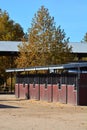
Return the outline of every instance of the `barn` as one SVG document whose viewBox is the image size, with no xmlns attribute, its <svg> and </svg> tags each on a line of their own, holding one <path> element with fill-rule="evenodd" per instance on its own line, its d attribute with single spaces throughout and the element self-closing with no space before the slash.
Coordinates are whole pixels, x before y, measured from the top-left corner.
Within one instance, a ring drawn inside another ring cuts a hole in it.
<svg viewBox="0 0 87 130">
<path fill-rule="evenodd" d="M 64 64 L 60 65 L 44 66 L 39 66 L 26 68 L 12 69 L 7 69 L 6 72 L 15 73 L 16 71 L 16 76 L 15 91 L 15 95 L 17 98 L 28 99 L 43 100 L 49 102 L 59 102 L 67 104 L 80 105 L 87 105 L 87 62 L 75 62 L 73 63 Z M 41 73 L 44 69 L 45 73 Z M 30 72 L 34 71 L 33 72 L 33 73 Z"/>
<path fill-rule="evenodd" d="M 17 57 L 20 52 L 19 51 L 18 46 L 22 44 L 22 41 L 17 41 L 19 42 L 15 41 L 0 41 L 0 56 L 7 56 L 9 58 L 10 64 L 9 68 L 12 68 L 13 66 L 13 62 L 15 57 Z M 76 55 L 78 57 L 77 61 L 82 61 L 82 58 L 87 57 L 87 44 L 85 43 L 78 42 L 80 43 L 76 42 L 71 42 L 67 45 L 72 46 L 72 53 Z M 14 83 L 13 85 L 13 73 L 9 73 L 11 74 L 11 82 L 10 80 L 11 83 L 9 87 L 9 89 L 8 94 L 9 92 L 13 93 L 14 92 L 13 87 Z M 0 82 L 2 82 L 2 78 L 0 76 Z M 7 86 L 7 81 L 5 81 L 5 82 Z M 3 80 L 3 84 L 4 86 L 4 82 Z M 2 93 L 1 90 L 0 93 Z M 1 89 L 1 84 L 0 87 Z"/>
<path fill-rule="evenodd" d="M 14 56 L 18 56 L 19 52 L 18 47 L 19 44 L 23 44 L 22 43 L 20 40 L 19 42 L 15 41 L 0 41 L 0 56 L 9 56 L 10 58 L 11 66 L 9 66 L 11 69 L 7 69 L 6 72 L 9 72 L 11 75 L 11 84 L 10 88 L 12 93 L 12 74 L 15 73 L 16 75 L 15 92 L 15 96 L 19 98 L 23 98 L 41 100 L 45 100 L 49 102 L 60 102 L 69 104 L 80 105 L 87 105 L 87 62 L 81 62 L 83 57 L 87 57 L 87 44 L 85 43 L 69 43 L 69 46 L 72 46 L 72 53 L 77 55 L 78 59 L 78 62 L 76 63 L 72 63 L 61 65 L 46 66 L 30 67 L 31 68 L 12 69 L 12 64 L 13 62 Z M 39 73 L 39 71 L 43 71 L 43 70 L 47 72 L 45 73 Z M 32 75 L 31 71 L 35 72 Z"/>
</svg>

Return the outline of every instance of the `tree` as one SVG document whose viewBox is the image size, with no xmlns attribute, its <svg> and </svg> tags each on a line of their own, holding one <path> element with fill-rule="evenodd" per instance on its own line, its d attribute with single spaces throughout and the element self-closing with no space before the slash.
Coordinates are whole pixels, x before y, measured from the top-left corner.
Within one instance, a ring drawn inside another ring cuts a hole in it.
<svg viewBox="0 0 87 130">
<path fill-rule="evenodd" d="M 85 42 L 87 42 L 87 33 L 86 33 L 82 41 Z"/>
<path fill-rule="evenodd" d="M 19 41 L 23 38 L 24 34 L 22 27 L 21 28 L 20 24 L 16 23 L 12 20 L 10 19 L 8 13 L 6 11 L 2 11 L 0 8 L 0 41 L 9 41 L 7 40 L 12 41 Z"/>
<path fill-rule="evenodd" d="M 3 79 L 4 76 L 4 81 L 6 79 L 7 75 L 7 73 L 5 73 L 5 69 L 11 67 L 10 63 L 11 65 L 10 59 L 12 58 L 9 56 L 5 57 L 7 56 L 0 56 L 0 75 Z"/>
<path fill-rule="evenodd" d="M 31 29 L 30 27 L 29 32 L 28 43 L 24 43 L 19 47 L 20 53 L 20 54 L 16 62 L 19 68 L 20 67 L 24 67 L 40 65 L 49 65 L 54 64 L 65 63 L 71 61 L 73 59 L 71 55 L 72 48 L 68 46 L 69 38 L 66 38 L 66 34 L 65 34 L 64 30 L 61 30 L 60 26 L 56 28 L 54 20 L 54 18 L 49 15 L 48 9 L 47 9 L 43 6 L 42 6 L 32 20 Z"/>
<path fill-rule="evenodd" d="M 20 24 L 16 23 L 12 20 L 10 19 L 8 13 L 6 11 L 2 11 L 0 8 L 0 41 L 19 41 L 23 38 L 24 34 L 22 27 L 21 28 Z M 9 74 L 5 73 L 5 69 L 11 67 L 12 67 L 11 65 L 11 61 L 10 58 L 12 57 L 8 56 L 0 56 L 0 79 L 4 79 L 4 82 L 6 80 L 7 76 L 11 76 Z M 14 61 L 13 63 L 13 68 L 14 67 L 15 67 Z"/>
</svg>

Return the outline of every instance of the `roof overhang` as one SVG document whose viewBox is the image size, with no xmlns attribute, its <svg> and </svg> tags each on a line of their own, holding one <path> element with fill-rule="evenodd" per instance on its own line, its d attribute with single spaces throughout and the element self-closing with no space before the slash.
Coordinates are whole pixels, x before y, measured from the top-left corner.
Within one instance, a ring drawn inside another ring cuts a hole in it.
<svg viewBox="0 0 87 130">
<path fill-rule="evenodd" d="M 39 71 L 44 70 L 55 70 L 68 69 L 74 69 L 83 68 L 87 68 L 87 62 L 84 62 L 80 63 L 72 63 L 59 65 L 45 66 L 38 66 L 26 68 L 16 68 L 10 69 L 6 69 L 6 72 L 17 72 L 30 71 L 37 71 L 41 70 Z"/>
</svg>

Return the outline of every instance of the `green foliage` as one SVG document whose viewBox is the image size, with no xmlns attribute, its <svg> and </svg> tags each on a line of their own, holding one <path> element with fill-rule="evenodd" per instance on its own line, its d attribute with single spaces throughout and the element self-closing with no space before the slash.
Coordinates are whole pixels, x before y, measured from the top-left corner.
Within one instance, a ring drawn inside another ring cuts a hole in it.
<svg viewBox="0 0 87 130">
<path fill-rule="evenodd" d="M 28 43 L 23 42 L 23 46 L 22 44 L 19 48 L 20 52 L 20 54 L 17 60 L 16 61 L 18 67 L 24 67 L 40 65 L 47 65 L 56 64 L 65 63 L 70 61 L 73 60 L 73 56 L 71 55 L 72 49 L 73 48 L 68 46 L 69 38 L 66 38 L 66 35 L 63 29 L 62 31 L 60 26 L 56 28 L 54 20 L 54 18 L 49 15 L 48 9 L 47 9 L 43 6 L 42 6 L 32 20 L 31 29 L 30 27 L 29 32 Z"/>
<path fill-rule="evenodd" d="M 19 41 L 23 38 L 24 34 L 22 27 L 21 28 L 20 24 L 16 23 L 12 20 L 10 19 L 8 14 L 5 10 L 4 13 L 0 8 L 0 41 Z"/>
<path fill-rule="evenodd" d="M 82 41 L 83 42 L 87 42 L 87 33 L 86 33 Z"/>
</svg>

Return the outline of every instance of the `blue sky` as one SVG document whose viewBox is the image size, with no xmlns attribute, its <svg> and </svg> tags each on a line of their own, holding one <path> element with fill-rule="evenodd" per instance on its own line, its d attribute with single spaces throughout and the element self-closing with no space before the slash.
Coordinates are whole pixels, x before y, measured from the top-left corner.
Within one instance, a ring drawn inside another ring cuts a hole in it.
<svg viewBox="0 0 87 130">
<path fill-rule="evenodd" d="M 26 32 L 29 30 L 27 29 L 31 27 L 32 18 L 33 18 L 35 13 L 37 13 L 37 12 L 42 5 L 44 5 L 44 7 L 48 8 L 50 15 L 54 17 L 54 20 L 56 24 L 56 27 L 61 26 L 61 29 L 65 29 L 64 30 L 66 34 L 66 37 L 70 37 L 70 42 L 80 42 L 83 38 L 85 34 L 87 31 L 87 0 L 0 0 L 0 8 L 4 11 L 5 9 L 8 13 L 10 17 L 10 19 L 14 20 L 15 22 L 20 24 L 23 28 L 25 33 Z"/>
</svg>

